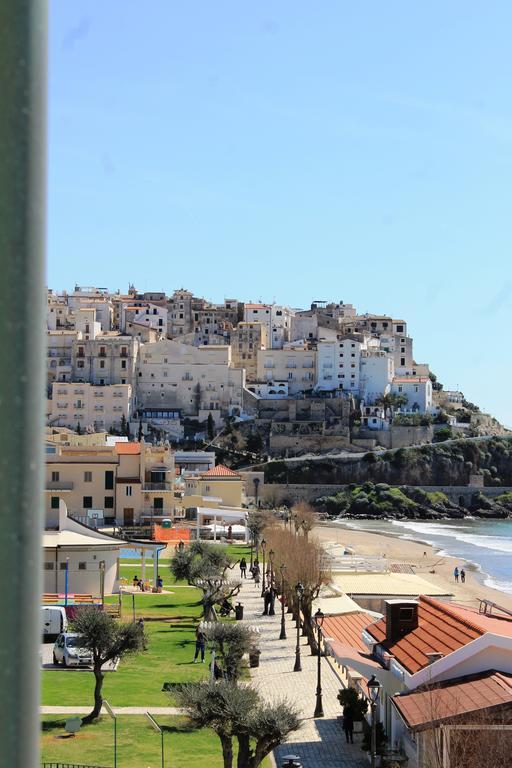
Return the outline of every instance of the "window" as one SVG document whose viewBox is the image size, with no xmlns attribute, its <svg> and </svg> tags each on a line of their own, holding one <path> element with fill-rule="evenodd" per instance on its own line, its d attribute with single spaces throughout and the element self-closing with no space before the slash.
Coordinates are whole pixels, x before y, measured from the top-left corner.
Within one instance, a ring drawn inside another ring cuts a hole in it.
<svg viewBox="0 0 512 768">
<path fill-rule="evenodd" d="M 84 496 L 83 499 L 83 508 L 86 509 L 90 509 L 93 507 L 93 503 L 92 498 L 91 496 Z"/>
<path fill-rule="evenodd" d="M 125 495 L 128 496 L 132 496 L 132 486 L 126 486 L 125 491 Z"/>
<path fill-rule="evenodd" d="M 67 566 L 66 562 L 61 562 L 60 565 L 60 570 L 66 570 L 66 564 Z"/>
<path fill-rule="evenodd" d="M 100 362 L 100 368 L 104 368 L 105 366 L 105 362 L 106 361 L 102 360 Z"/>
<path fill-rule="evenodd" d="M 90 471 L 85 471 L 84 474 L 84 482 L 92 482 L 92 472 Z"/>
<path fill-rule="evenodd" d="M 86 562 L 79 562 L 78 565 L 78 570 L 86 570 Z"/>
<path fill-rule="evenodd" d="M 397 325 L 397 331 L 398 333 L 402 333 L 404 330 L 404 326 L 402 324 L 398 324 L 400 325 Z"/>
<path fill-rule="evenodd" d="M 126 364 L 126 360 L 122 360 L 121 363 L 121 367 L 122 369 L 126 369 L 127 365 Z"/>
<path fill-rule="evenodd" d="M 48 571 L 53 570 L 54 570 L 54 563 L 52 562 L 45 562 L 44 565 L 44 570 Z"/>
<path fill-rule="evenodd" d="M 52 496 L 51 499 L 51 509 L 58 509 L 60 500 L 59 497 L 56 497 Z"/>
<path fill-rule="evenodd" d="M 153 506 L 154 510 L 163 510 L 163 498 L 159 498 L 157 496 L 154 500 Z"/>
<path fill-rule="evenodd" d="M 107 509 L 113 509 L 114 507 L 114 496 L 104 497 L 104 508 Z"/>
<path fill-rule="evenodd" d="M 105 471 L 105 489 L 110 490 L 114 488 L 114 472 L 112 471 Z"/>
<path fill-rule="evenodd" d="M 60 479 L 59 472 L 57 471 L 52 471 L 52 475 L 51 476 L 52 482 L 58 482 Z"/>
<path fill-rule="evenodd" d="M 77 368 L 84 368 L 84 362 L 83 360 L 79 360 L 77 363 Z"/>
<path fill-rule="evenodd" d="M 401 360 L 401 366 L 405 366 L 406 365 L 406 361 L 404 357 L 402 357 Z"/>
<path fill-rule="evenodd" d="M 401 393 L 403 391 L 403 387 L 401 384 L 398 388 L 398 391 Z"/>
</svg>

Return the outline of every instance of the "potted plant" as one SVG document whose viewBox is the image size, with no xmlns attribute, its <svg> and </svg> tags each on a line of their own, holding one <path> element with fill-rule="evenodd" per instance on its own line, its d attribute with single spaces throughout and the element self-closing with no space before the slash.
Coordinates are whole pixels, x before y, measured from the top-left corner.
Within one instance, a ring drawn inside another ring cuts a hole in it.
<svg viewBox="0 0 512 768">
<path fill-rule="evenodd" d="M 260 649 L 256 645 L 252 645 L 249 651 L 249 667 L 254 668 L 259 667 L 259 661 L 261 653 Z"/>
</svg>

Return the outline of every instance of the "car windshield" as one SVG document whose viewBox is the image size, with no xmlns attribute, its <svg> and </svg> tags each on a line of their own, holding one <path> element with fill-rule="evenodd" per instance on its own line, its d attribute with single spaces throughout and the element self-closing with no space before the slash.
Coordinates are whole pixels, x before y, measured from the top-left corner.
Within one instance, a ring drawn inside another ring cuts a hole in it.
<svg viewBox="0 0 512 768">
<path fill-rule="evenodd" d="M 71 648 L 77 648 L 81 646 L 81 638 L 77 637 L 68 637 L 66 640 L 66 647 Z"/>
</svg>

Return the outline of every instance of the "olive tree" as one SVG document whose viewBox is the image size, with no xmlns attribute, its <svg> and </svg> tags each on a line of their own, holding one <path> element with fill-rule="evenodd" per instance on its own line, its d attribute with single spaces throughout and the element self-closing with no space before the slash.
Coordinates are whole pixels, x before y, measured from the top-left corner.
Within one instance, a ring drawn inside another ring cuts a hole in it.
<svg viewBox="0 0 512 768">
<path fill-rule="evenodd" d="M 139 653 L 147 647 L 147 638 L 141 625 L 134 623 L 121 623 L 102 611 L 92 606 L 81 607 L 71 624 L 71 629 L 81 636 L 80 646 L 91 651 L 93 659 L 93 671 L 95 679 L 94 698 L 94 706 L 90 714 L 83 719 L 83 724 L 88 724 L 94 720 L 100 715 L 102 703 L 102 688 L 104 677 L 102 669 L 106 663 L 118 660 L 130 654 Z"/>
<path fill-rule="evenodd" d="M 257 691 L 249 686 L 238 686 L 230 681 L 221 681 L 217 683 L 210 681 L 201 683 L 180 686 L 176 693 L 179 705 L 185 709 L 192 725 L 198 728 L 207 727 L 212 729 L 219 737 L 222 747 L 224 768 L 233 768 L 234 755 L 233 741 L 236 737 L 238 744 L 237 768 L 258 768 L 265 757 L 280 744 L 285 741 L 289 733 L 299 728 L 299 721 L 296 709 L 284 701 L 268 704 L 263 702 Z"/>
</svg>

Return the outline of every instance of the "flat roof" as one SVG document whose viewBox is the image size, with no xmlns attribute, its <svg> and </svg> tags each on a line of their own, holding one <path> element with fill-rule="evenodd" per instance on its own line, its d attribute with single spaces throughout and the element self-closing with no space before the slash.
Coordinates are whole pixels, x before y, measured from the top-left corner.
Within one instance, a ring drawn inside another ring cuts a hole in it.
<svg viewBox="0 0 512 768">
<path fill-rule="evenodd" d="M 447 593 L 445 589 L 436 586 L 416 574 L 396 573 L 335 573 L 332 580 L 346 593 L 350 595 L 370 595 L 383 596 L 390 595 L 415 597 L 421 595 L 446 596 L 452 597 L 452 593 Z"/>
</svg>

